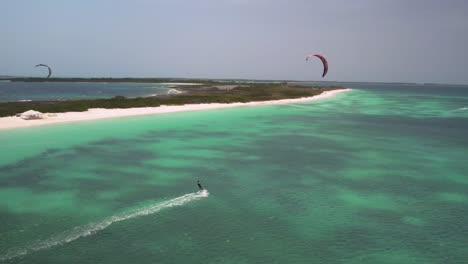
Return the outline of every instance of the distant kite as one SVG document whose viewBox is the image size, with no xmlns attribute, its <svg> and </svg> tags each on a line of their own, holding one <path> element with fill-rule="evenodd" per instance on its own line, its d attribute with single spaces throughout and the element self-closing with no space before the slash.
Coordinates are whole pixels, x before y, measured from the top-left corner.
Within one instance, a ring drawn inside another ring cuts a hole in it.
<svg viewBox="0 0 468 264">
<path fill-rule="evenodd" d="M 47 67 L 48 69 L 48 74 L 47 78 L 49 78 L 51 76 L 52 72 L 51 68 L 48 66 L 44 64 L 39 64 L 34 67 L 37 67 L 42 66 L 43 67 Z"/>
<path fill-rule="evenodd" d="M 326 59 L 321 55 L 317 54 L 311 55 L 311 54 L 306 56 L 306 61 L 310 60 L 309 59 L 309 58 L 314 57 L 314 56 L 319 58 L 322 61 L 323 65 L 323 70 L 322 79 L 327 74 L 328 70 L 328 63 Z"/>
</svg>

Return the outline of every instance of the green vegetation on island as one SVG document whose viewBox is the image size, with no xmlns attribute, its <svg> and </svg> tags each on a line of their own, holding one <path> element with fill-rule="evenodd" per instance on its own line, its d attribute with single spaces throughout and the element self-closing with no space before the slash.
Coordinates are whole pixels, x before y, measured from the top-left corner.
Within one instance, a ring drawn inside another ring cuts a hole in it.
<svg viewBox="0 0 468 264">
<path fill-rule="evenodd" d="M 233 85 L 226 82 L 213 84 L 205 82 L 201 85 L 193 86 L 180 86 L 176 88 L 183 93 L 172 95 L 161 95 L 149 97 L 127 98 L 120 96 L 108 99 L 66 100 L 68 101 L 46 101 L 14 102 L 0 103 L 0 116 L 2 117 L 15 115 L 31 109 L 42 112 L 55 113 L 75 111 L 85 111 L 91 108 L 123 108 L 146 107 L 155 107 L 163 105 L 176 105 L 210 103 L 231 103 L 242 102 L 263 101 L 309 97 L 320 94 L 325 91 L 337 89 L 343 89 L 343 87 L 334 86 L 326 87 L 288 85 L 287 83 L 245 84 L 241 84 Z"/>
</svg>

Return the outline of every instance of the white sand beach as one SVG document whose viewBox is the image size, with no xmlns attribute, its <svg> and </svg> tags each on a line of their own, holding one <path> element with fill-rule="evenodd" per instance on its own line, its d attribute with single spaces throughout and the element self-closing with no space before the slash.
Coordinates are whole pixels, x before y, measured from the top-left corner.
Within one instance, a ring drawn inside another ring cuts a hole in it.
<svg viewBox="0 0 468 264">
<path fill-rule="evenodd" d="M 0 118 L 0 130 L 27 127 L 61 123 L 93 120 L 134 116 L 147 115 L 188 111 L 192 111 L 216 109 L 249 106 L 256 106 L 282 104 L 306 102 L 326 98 L 332 97 L 337 94 L 342 92 L 351 91 L 351 89 L 341 89 L 339 90 L 335 90 L 323 92 L 322 94 L 311 97 L 307 97 L 294 99 L 289 99 L 266 101 L 242 103 L 236 103 L 224 104 L 220 103 L 198 104 L 179 105 L 167 106 L 163 105 L 158 107 L 131 108 L 121 109 L 112 109 L 94 108 L 87 111 L 81 112 L 49 113 L 44 113 L 45 119 L 29 120 L 25 120 L 19 117 L 13 116 Z"/>
<path fill-rule="evenodd" d="M 200 83 L 189 83 L 173 82 L 169 82 L 167 83 L 161 83 L 159 84 L 168 85 L 175 85 L 179 86 L 188 85 L 203 85 Z"/>
</svg>

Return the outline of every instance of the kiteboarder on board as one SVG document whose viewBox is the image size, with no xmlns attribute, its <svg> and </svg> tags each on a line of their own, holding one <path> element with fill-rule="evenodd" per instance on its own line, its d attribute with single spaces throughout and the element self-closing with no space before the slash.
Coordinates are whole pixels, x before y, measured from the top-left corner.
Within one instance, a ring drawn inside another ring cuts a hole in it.
<svg viewBox="0 0 468 264">
<path fill-rule="evenodd" d="M 200 190 L 204 190 L 204 189 L 201 184 L 199 180 L 197 180 L 197 184 Z"/>
</svg>

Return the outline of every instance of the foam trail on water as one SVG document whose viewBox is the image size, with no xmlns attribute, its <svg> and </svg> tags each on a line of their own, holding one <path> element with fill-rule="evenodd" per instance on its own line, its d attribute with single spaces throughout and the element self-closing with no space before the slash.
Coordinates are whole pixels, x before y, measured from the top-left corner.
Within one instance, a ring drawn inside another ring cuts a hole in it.
<svg viewBox="0 0 468 264">
<path fill-rule="evenodd" d="M 19 249 L 13 249 L 8 251 L 5 255 L 0 257 L 0 261 L 3 261 L 25 255 L 31 252 L 37 251 L 68 243 L 83 237 L 95 234 L 95 233 L 108 227 L 113 223 L 122 221 L 140 216 L 153 214 L 158 212 L 163 209 L 186 204 L 192 201 L 198 200 L 209 196 L 209 192 L 206 189 L 195 193 L 191 193 L 166 201 L 117 215 L 111 217 L 98 222 L 88 224 L 83 226 L 79 226 L 43 241 L 40 241 L 30 246 Z"/>
<path fill-rule="evenodd" d="M 459 108 L 452 111 L 461 111 L 468 110 L 468 107 L 461 107 L 463 108 Z"/>
</svg>

